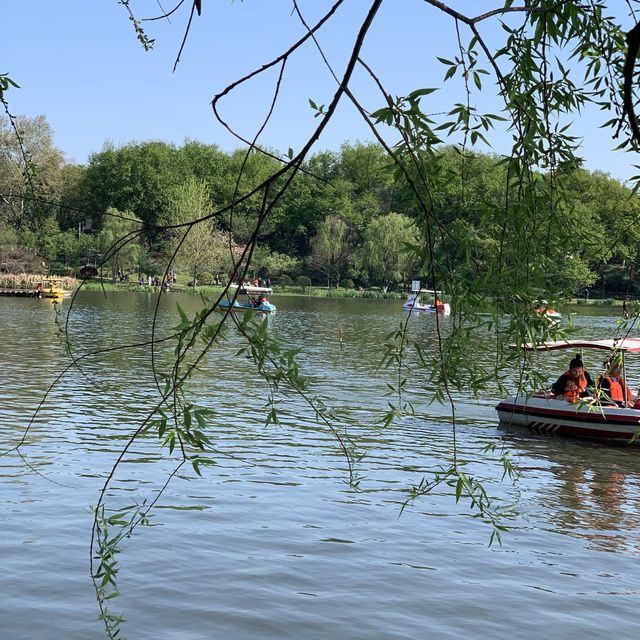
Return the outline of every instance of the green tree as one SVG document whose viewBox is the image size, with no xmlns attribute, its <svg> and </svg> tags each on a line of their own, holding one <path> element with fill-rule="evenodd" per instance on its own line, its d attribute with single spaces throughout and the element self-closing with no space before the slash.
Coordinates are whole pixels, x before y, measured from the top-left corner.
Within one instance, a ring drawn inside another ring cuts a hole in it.
<svg viewBox="0 0 640 640">
<path fill-rule="evenodd" d="M 407 281 L 411 276 L 415 260 L 409 249 L 418 237 L 418 229 L 410 218 L 393 212 L 371 221 L 365 230 L 362 251 L 364 263 L 385 292 L 391 284 Z"/>
<path fill-rule="evenodd" d="M 17 225 L 33 225 L 47 217 L 55 215 L 55 203 L 58 199 L 61 185 L 61 173 L 64 162 L 63 154 L 53 145 L 53 132 L 45 116 L 40 115 L 33 118 L 19 116 L 15 118 L 15 131 L 7 116 L 0 114 L 0 217 Z M 16 129 L 19 133 L 19 139 L 16 134 Z"/>
<path fill-rule="evenodd" d="M 339 177 L 349 185 L 350 212 L 338 209 L 334 211 L 339 214 L 355 228 L 365 228 L 370 221 L 379 216 L 390 212 L 395 201 L 394 197 L 396 191 L 393 178 L 393 165 L 383 147 L 376 143 L 359 143 L 354 145 L 345 144 L 341 146 L 338 169 Z"/>
<path fill-rule="evenodd" d="M 323 152 L 313 156 L 305 166 L 305 173 L 299 173 L 281 199 L 279 222 L 265 238 L 271 248 L 276 251 L 303 256 L 308 255 L 311 249 L 311 240 L 315 231 L 327 216 L 339 216 L 346 220 L 353 219 L 350 183 L 339 176 L 337 169 L 338 155 L 331 152 Z"/>
<path fill-rule="evenodd" d="M 83 208 L 100 219 L 102 213 L 110 207 L 131 212 L 149 227 L 166 220 L 170 197 L 174 189 L 185 181 L 189 174 L 181 156 L 175 146 L 162 142 L 145 142 L 126 145 L 119 148 L 107 143 L 101 151 L 90 156 L 84 177 L 83 192 L 86 198 Z"/>
<path fill-rule="evenodd" d="M 30 227 L 22 227 L 20 231 L 20 242 L 22 246 L 40 256 L 48 266 L 56 259 L 60 245 L 61 233 L 57 221 L 53 218 L 48 217 L 40 221 L 35 230 Z"/>
<path fill-rule="evenodd" d="M 284 274 L 292 275 L 300 271 L 301 265 L 301 260 L 295 257 L 269 250 L 266 246 L 257 245 L 252 260 L 252 265 L 261 278 L 270 278 L 277 277 Z"/>
<path fill-rule="evenodd" d="M 197 284 L 198 275 L 205 271 L 228 271 L 231 264 L 228 237 L 217 229 L 213 220 L 208 219 L 173 230 L 168 249 L 169 253 L 178 250 L 173 263 L 180 268 L 184 269 L 191 275 L 193 286 Z M 205 217 L 212 209 L 209 191 L 205 183 L 195 178 L 191 178 L 176 188 L 170 199 L 169 212 L 173 224 L 182 224 Z"/>
<path fill-rule="evenodd" d="M 106 210 L 101 223 L 101 229 L 98 236 L 98 244 L 103 260 L 102 264 L 110 269 L 112 281 L 116 282 L 118 273 L 127 273 L 136 266 L 140 251 L 140 237 L 143 226 L 141 220 L 130 213 L 122 213 L 115 208 L 111 207 Z"/>
<path fill-rule="evenodd" d="M 62 168 L 60 176 L 59 204 L 57 218 L 62 230 L 81 231 L 91 226 L 94 217 L 91 212 L 83 208 L 87 200 L 85 176 L 86 166 L 73 164 L 65 164 Z"/>
<path fill-rule="evenodd" d="M 337 286 L 356 248 L 354 235 L 344 220 L 337 216 L 328 216 L 321 224 L 311 243 L 312 250 L 308 260 L 309 266 L 326 277 L 328 287 Z"/>
<path fill-rule="evenodd" d="M 304 275 L 301 275 L 296 278 L 295 282 L 298 286 L 302 288 L 303 292 L 309 287 L 311 286 L 311 281 L 309 277 Z"/>
<path fill-rule="evenodd" d="M 61 232 L 57 240 L 57 258 L 66 266 L 75 268 L 76 270 L 90 262 L 91 256 L 98 252 L 98 243 L 97 238 L 94 234 L 82 233 L 71 229 L 65 232 Z"/>
<path fill-rule="evenodd" d="M 242 198 L 249 193 L 280 168 L 281 164 L 269 156 L 253 152 L 247 153 L 241 149 L 229 154 L 226 164 L 226 171 L 218 181 L 215 187 L 217 203 L 222 207 Z M 263 199 L 259 193 L 239 202 L 225 213 L 224 223 L 238 243 L 243 244 L 250 239 L 254 231 L 261 212 Z M 282 204 L 278 203 L 273 209 L 273 215 L 268 218 L 260 228 L 259 236 L 260 240 L 272 234 L 279 224 L 283 214 Z M 271 188 L 276 192 L 281 185 L 282 180 L 275 180 Z"/>
</svg>

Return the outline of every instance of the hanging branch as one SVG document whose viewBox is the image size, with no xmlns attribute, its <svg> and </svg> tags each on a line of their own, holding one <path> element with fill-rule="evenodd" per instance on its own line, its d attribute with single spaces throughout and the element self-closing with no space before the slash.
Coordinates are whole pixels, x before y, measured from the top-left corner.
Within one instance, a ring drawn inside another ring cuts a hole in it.
<svg viewBox="0 0 640 640">
<path fill-rule="evenodd" d="M 635 63 L 637 58 L 640 47 L 640 22 L 636 26 L 627 33 L 626 38 L 628 48 L 625 60 L 623 72 L 623 94 L 624 98 L 623 102 L 624 108 L 633 137 L 640 144 L 640 131 L 633 101 L 633 87 Z"/>
</svg>

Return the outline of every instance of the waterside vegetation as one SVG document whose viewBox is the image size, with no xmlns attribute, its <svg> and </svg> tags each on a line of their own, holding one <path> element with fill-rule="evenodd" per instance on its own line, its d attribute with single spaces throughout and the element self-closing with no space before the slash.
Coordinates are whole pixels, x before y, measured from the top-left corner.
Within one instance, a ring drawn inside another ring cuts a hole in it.
<svg viewBox="0 0 640 640">
<path fill-rule="evenodd" d="M 38 166 L 38 198 L 34 197 L 8 118 L 0 116 L 0 195 L 0 273 L 47 272 L 83 278 L 82 267 L 101 265 L 102 275 L 114 281 L 162 274 L 170 261 L 172 269 L 189 275 L 193 284 L 209 284 L 208 279 L 226 281 L 236 259 L 250 240 L 255 203 L 234 207 L 233 216 L 213 215 L 207 222 L 193 226 L 186 240 L 178 247 L 178 225 L 228 206 L 235 194 L 234 177 L 243 162 L 243 151 L 227 153 L 214 146 L 191 140 L 178 147 L 161 141 L 133 143 L 117 148 L 108 143 L 84 165 L 69 165 L 53 143 L 53 133 L 44 116 L 16 118 L 17 125 L 24 133 L 25 152 Z M 345 143 L 339 152 L 318 152 L 305 162 L 257 235 L 249 273 L 278 282 L 302 280 L 325 287 L 404 289 L 412 278 L 432 278 L 411 249 L 419 239 L 419 214 L 405 179 L 394 174 L 394 164 L 379 143 Z M 577 223 L 572 234 L 547 256 L 549 271 L 555 268 L 559 292 L 566 300 L 590 289 L 601 297 L 640 294 L 640 198 L 629 188 L 601 171 L 590 172 L 577 166 L 562 175 L 562 199 Z M 500 157 L 441 145 L 426 159 L 425 172 L 438 175 L 444 188 L 431 194 L 448 234 L 442 240 L 456 248 L 440 247 L 456 264 L 470 256 L 480 270 L 500 247 L 501 227 L 487 221 L 481 212 L 487 206 L 499 208 L 509 169 Z M 271 155 L 251 153 L 244 162 L 242 188 L 249 190 L 281 166 Z M 542 189 L 548 179 L 542 171 L 531 175 Z M 115 241 L 131 233 L 130 241 L 109 252 Z M 464 169 L 465 181 L 455 178 Z M 541 212 L 551 204 L 540 202 Z"/>
</svg>

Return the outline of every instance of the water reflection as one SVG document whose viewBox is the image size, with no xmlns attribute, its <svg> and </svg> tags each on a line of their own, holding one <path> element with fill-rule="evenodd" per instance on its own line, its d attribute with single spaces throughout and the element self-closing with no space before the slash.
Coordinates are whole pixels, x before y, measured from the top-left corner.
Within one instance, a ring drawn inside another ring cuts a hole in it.
<svg viewBox="0 0 640 640">
<path fill-rule="evenodd" d="M 594 549 L 638 553 L 640 549 L 640 476 L 638 472 L 638 452 L 635 447 L 572 440 L 568 441 L 534 436 L 511 435 L 506 437 L 512 451 L 520 457 L 526 487 L 532 479 L 536 482 L 535 500 L 548 516 L 552 531 L 587 540 Z"/>
<path fill-rule="evenodd" d="M 544 638 L 539 620 L 546 615 L 558 637 L 603 637 L 606 631 L 632 638 L 636 603 L 606 596 L 613 591 L 631 593 L 639 587 L 628 558 L 639 545 L 637 449 L 510 435 L 502 441 L 494 408 L 497 399 L 490 391 L 479 401 L 458 402 L 457 451 L 473 476 L 485 480 L 492 497 L 517 503 L 518 515 L 501 548 L 487 549 L 489 529 L 453 499 L 451 487 L 440 487 L 398 516 L 408 488 L 452 459 L 451 407 L 430 403 L 425 371 L 413 369 L 409 392 L 418 412 L 383 429 L 379 418 L 387 406 L 387 374 L 376 369 L 385 337 L 405 319 L 398 303 L 282 298 L 267 330 L 289 348 L 302 348 L 301 369 L 366 454 L 360 465 L 362 489 L 356 493 L 345 484 L 346 465 L 333 436 L 320 428 L 299 397 L 281 398 L 281 425 L 265 427 L 262 384 L 248 359 L 234 356 L 242 342 L 235 334 L 203 364 L 191 387 L 193 400 L 214 410 L 212 467 L 200 478 L 184 467 L 161 499 L 152 527 L 128 540 L 123 557 L 123 594 L 114 607 L 125 609 L 127 637 L 210 637 L 212 628 L 231 640 L 254 637 L 290 640 L 349 636 L 350 640 L 420 638 L 426 626 L 442 638 L 472 637 L 491 620 L 511 620 L 515 609 L 529 613 L 518 623 L 522 638 Z M 148 349 L 137 348 L 88 359 L 55 390 L 23 453 L 64 487 L 32 474 L 16 456 L 0 458 L 0 536 L 6 612 L 1 624 L 4 637 L 58 637 L 73 640 L 99 636 L 94 597 L 86 575 L 89 510 L 123 443 L 157 399 Z M 20 300 L 0 306 L 0 321 L 13 332 L 3 345 L 0 429 L 4 442 L 15 441 L 55 373 L 67 364 L 51 306 Z M 78 351 L 149 340 L 155 296 L 79 296 L 69 326 Z M 151 434 L 137 441 L 116 475 L 109 498 L 117 505 L 155 496 L 175 464 Z M 436 345 L 434 316 L 410 318 L 411 334 L 424 345 Z M 518 484 L 501 483 L 500 446 L 510 453 L 522 470 Z M 175 298 L 160 300 L 158 335 L 166 335 L 177 322 Z M 609 318 L 587 318 L 579 329 L 596 337 L 607 333 Z M 551 378 L 566 367 L 565 357 L 551 355 L 539 363 Z M 552 617 L 556 602 L 536 599 L 560 592 L 570 616 Z M 493 638 L 511 639 L 514 627 L 495 623 L 489 630 Z M 197 296 L 183 296 L 179 302 L 188 315 L 202 307 Z M 498 444 L 498 451 L 479 453 L 489 444 Z M 166 602 L 179 602 L 180 618 Z M 473 357 L 488 358 L 481 348 Z"/>
</svg>

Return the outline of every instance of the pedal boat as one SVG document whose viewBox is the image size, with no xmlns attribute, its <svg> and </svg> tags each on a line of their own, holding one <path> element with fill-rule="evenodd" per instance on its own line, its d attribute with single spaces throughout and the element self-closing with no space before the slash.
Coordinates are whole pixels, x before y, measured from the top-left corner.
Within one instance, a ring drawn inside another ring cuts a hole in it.
<svg viewBox="0 0 640 640">
<path fill-rule="evenodd" d="M 223 298 L 218 304 L 215 311 L 224 312 L 229 309 L 233 312 L 243 313 L 249 310 L 255 312 L 265 314 L 272 314 L 276 312 L 276 306 L 267 299 L 272 293 L 271 287 L 265 287 L 231 284 L 226 298 Z"/>
<path fill-rule="evenodd" d="M 59 300 L 68 295 L 63 288 L 60 280 L 53 278 L 48 278 L 39 285 L 37 290 L 40 292 L 42 298 L 46 298 Z"/>
<path fill-rule="evenodd" d="M 562 314 L 559 312 L 548 306 L 547 301 L 542 301 L 542 305 L 534 307 L 534 312 L 552 321 L 556 322 L 562 319 Z"/>
<path fill-rule="evenodd" d="M 577 403 L 570 403 L 563 399 L 554 397 L 547 391 L 539 391 L 529 395 L 519 395 L 502 400 L 496 407 L 501 425 L 526 427 L 530 432 L 545 435 L 565 435 L 596 439 L 630 441 L 640 430 L 640 409 L 620 407 L 614 404 L 606 404 L 599 402 L 594 398 L 581 398 Z M 523 348 L 529 351 L 542 351 L 564 349 L 580 350 L 585 349 L 603 350 L 622 354 L 624 371 L 624 355 L 640 353 L 640 338 L 626 338 L 618 339 L 557 341 L 534 345 L 526 344 Z"/>
<path fill-rule="evenodd" d="M 451 309 L 449 304 L 441 302 L 436 296 L 434 304 L 422 303 L 420 295 L 422 293 L 434 293 L 433 290 L 423 289 L 419 291 L 414 291 L 409 294 L 407 299 L 403 305 L 403 309 L 407 311 L 433 313 L 437 313 L 446 316 L 450 315 Z"/>
</svg>

